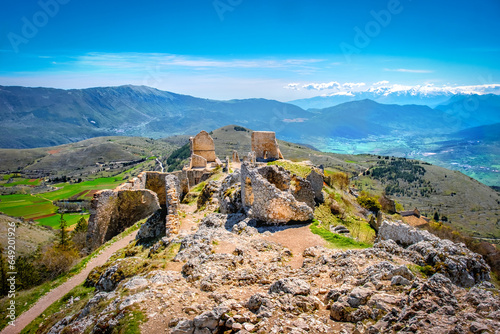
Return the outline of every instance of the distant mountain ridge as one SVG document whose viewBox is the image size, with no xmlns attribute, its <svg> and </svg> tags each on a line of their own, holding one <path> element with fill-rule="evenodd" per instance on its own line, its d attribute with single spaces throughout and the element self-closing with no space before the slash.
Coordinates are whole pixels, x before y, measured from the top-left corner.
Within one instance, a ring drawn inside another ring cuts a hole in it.
<svg viewBox="0 0 500 334">
<path fill-rule="evenodd" d="M 449 91 L 421 91 L 417 89 L 399 90 L 393 91 L 385 87 L 357 92 L 352 91 L 346 92 L 339 92 L 328 95 L 323 95 L 310 98 L 293 100 L 288 102 L 306 110 L 311 109 L 322 109 L 338 105 L 347 102 L 358 101 L 368 99 L 384 104 L 391 104 L 408 105 L 412 104 L 421 105 L 425 105 L 434 108 L 440 105 L 451 103 L 454 100 L 465 99 L 476 96 L 482 96 L 491 95 L 499 97 L 500 92 L 499 88 L 497 95 L 493 94 L 488 94 L 480 95 L 472 93 L 459 93 L 455 94 Z"/>
<path fill-rule="evenodd" d="M 158 138 L 178 134 L 191 134 L 204 129 L 213 129 L 231 123 L 267 130 L 271 130 L 275 121 L 284 119 L 309 118 L 311 114 L 296 106 L 271 100 L 256 99 L 220 101 L 199 98 L 167 92 L 144 86 L 125 86 L 67 90 L 46 88 L 8 87 L 0 86 L 0 116 L 2 120 L 0 138 L 0 148 L 28 148 L 58 145 L 100 136 L 121 135 L 141 136 Z"/>
</svg>

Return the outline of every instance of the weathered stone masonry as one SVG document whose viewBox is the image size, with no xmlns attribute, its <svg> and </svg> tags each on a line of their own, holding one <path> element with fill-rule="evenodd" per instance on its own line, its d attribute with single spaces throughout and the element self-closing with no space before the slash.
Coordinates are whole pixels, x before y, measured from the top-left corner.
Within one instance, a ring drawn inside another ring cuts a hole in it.
<svg viewBox="0 0 500 334">
<path fill-rule="evenodd" d="M 143 172 L 137 177 L 119 186 L 114 190 L 103 190 L 94 195 L 91 205 L 91 216 L 89 220 L 89 229 L 87 235 L 89 248 L 94 249 L 132 225 L 140 219 L 149 218 L 142 226 L 137 235 L 144 238 L 155 237 L 168 233 L 178 233 L 180 222 L 178 215 L 178 208 L 183 195 L 180 181 L 175 175 L 157 172 Z"/>
<path fill-rule="evenodd" d="M 313 209 L 307 204 L 301 201 L 297 200 L 291 192 L 289 183 L 291 179 L 289 172 L 276 166 L 266 166 L 258 168 L 252 168 L 249 163 L 244 162 L 241 167 L 241 196 L 242 204 L 249 217 L 275 224 L 279 224 L 286 223 L 290 221 L 307 221 L 313 219 Z M 311 190 L 312 198 L 314 202 L 314 192 Z M 268 180 L 265 176 L 269 177 Z"/>
<path fill-rule="evenodd" d="M 251 141 L 252 151 L 255 152 L 257 162 L 258 161 L 271 161 L 280 159 L 284 159 L 281 153 L 276 139 L 275 132 L 263 131 L 252 131 Z"/>
<path fill-rule="evenodd" d="M 160 209 L 158 198 L 154 192 L 150 190 L 144 189 L 142 190 L 103 190 L 95 194 L 91 202 L 91 215 L 89 219 L 89 226 L 87 236 L 87 243 L 91 250 L 98 247 L 138 221 L 147 217 L 153 214 Z"/>
</svg>

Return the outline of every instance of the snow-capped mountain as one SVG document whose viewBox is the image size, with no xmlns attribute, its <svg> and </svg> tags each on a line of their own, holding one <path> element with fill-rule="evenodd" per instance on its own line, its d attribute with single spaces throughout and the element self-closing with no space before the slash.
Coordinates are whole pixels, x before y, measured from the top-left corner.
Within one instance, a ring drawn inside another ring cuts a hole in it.
<svg viewBox="0 0 500 334">
<path fill-rule="evenodd" d="M 366 90 L 358 91 L 349 90 L 345 91 L 339 91 L 310 98 L 294 100 L 289 102 L 305 109 L 319 109 L 333 106 L 347 102 L 368 99 L 385 104 L 393 104 L 406 105 L 410 104 L 425 105 L 432 107 L 447 103 L 452 97 L 465 97 L 473 95 L 480 95 L 491 94 L 500 95 L 500 84 L 479 85 L 471 86 L 442 86 L 426 85 L 408 86 L 395 84 L 393 85 L 373 85 Z"/>
</svg>

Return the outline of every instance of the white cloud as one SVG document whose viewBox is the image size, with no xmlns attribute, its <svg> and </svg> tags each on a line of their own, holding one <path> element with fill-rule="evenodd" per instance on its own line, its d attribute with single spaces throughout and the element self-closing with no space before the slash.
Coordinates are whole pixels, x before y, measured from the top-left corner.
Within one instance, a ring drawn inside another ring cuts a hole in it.
<svg viewBox="0 0 500 334">
<path fill-rule="evenodd" d="M 465 86 L 450 85 L 436 86 L 432 84 L 416 85 L 405 85 L 397 84 L 381 86 L 375 83 L 366 91 L 384 95 L 388 95 L 394 93 L 401 93 L 413 95 L 422 94 L 426 95 L 441 94 L 447 94 L 451 95 L 456 94 L 477 94 L 479 95 L 492 93 L 493 94 L 500 94 L 500 84 L 471 85 Z"/>
<path fill-rule="evenodd" d="M 389 81 L 385 80 L 381 80 L 383 81 L 379 81 L 372 84 L 374 86 L 381 85 L 385 85 L 389 84 Z"/>
<path fill-rule="evenodd" d="M 387 71 L 394 72 L 415 73 L 432 73 L 435 72 L 431 70 L 417 69 L 407 69 L 403 68 L 395 69 L 390 69 L 386 68 L 383 70 Z"/>
<path fill-rule="evenodd" d="M 284 86 L 284 88 L 292 90 L 300 90 L 300 84 L 298 83 L 290 83 Z"/>
<path fill-rule="evenodd" d="M 367 85 L 364 83 L 344 83 L 342 86 L 345 88 L 352 89 L 357 87 L 361 87 Z"/>
<path fill-rule="evenodd" d="M 303 88 L 310 90 L 316 90 L 335 89 L 340 89 L 341 85 L 340 83 L 336 82 L 330 82 L 328 83 L 312 83 L 304 85 Z"/>
</svg>

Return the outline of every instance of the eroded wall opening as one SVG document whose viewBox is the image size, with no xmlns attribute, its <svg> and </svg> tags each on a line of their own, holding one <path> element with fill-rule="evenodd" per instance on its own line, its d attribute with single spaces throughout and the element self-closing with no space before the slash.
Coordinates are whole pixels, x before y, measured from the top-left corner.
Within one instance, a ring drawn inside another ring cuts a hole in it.
<svg viewBox="0 0 500 334">
<path fill-rule="evenodd" d="M 250 206 L 252 206 L 254 203 L 254 196 L 253 192 L 251 179 L 248 177 L 246 177 L 245 184 L 245 205 Z"/>
</svg>

